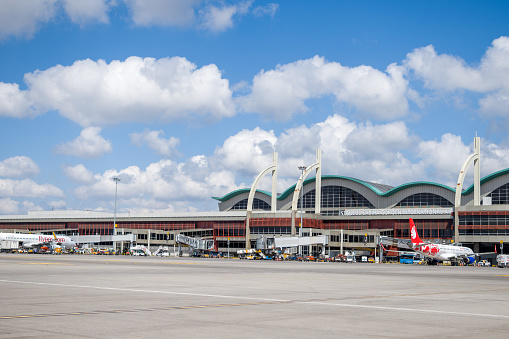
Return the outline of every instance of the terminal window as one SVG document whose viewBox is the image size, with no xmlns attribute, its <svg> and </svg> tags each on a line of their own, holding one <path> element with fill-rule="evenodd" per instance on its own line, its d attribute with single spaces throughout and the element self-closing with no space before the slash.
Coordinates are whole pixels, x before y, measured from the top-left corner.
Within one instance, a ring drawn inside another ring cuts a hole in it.
<svg viewBox="0 0 509 339">
<path fill-rule="evenodd" d="M 454 205 L 450 201 L 438 195 L 430 193 L 417 193 L 419 194 L 414 194 L 404 199 L 398 203 L 395 207 L 451 207 Z"/>
</svg>

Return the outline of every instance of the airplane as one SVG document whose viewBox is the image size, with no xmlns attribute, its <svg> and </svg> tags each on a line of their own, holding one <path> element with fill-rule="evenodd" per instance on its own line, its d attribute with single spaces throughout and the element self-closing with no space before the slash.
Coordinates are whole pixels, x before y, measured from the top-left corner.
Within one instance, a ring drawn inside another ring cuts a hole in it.
<svg viewBox="0 0 509 339">
<path fill-rule="evenodd" d="M 475 254 L 472 249 L 463 246 L 453 245 L 436 244 L 422 241 L 418 234 L 415 224 L 411 217 L 409 220 L 410 225 L 411 247 L 414 251 L 421 254 L 435 262 L 442 261 L 450 261 L 454 263 L 463 262 L 466 264 L 473 264 L 475 261 L 475 256 L 480 254 Z"/>
<path fill-rule="evenodd" d="M 11 233 L 0 233 L 0 241 L 17 241 L 21 242 L 23 247 L 30 248 L 34 248 L 46 251 L 53 250 L 57 250 L 62 248 L 71 248 L 77 245 L 70 237 L 64 236 L 56 236 L 53 231 L 53 236 L 51 236 L 40 234 L 33 234 Z"/>
</svg>

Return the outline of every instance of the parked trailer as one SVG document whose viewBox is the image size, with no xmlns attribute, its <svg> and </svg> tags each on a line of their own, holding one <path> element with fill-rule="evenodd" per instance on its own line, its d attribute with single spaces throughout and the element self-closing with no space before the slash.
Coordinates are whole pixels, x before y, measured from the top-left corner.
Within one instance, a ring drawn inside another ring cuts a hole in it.
<svg viewBox="0 0 509 339">
<path fill-rule="evenodd" d="M 497 257 L 497 266 L 502 268 L 505 267 L 509 267 L 509 255 L 499 254 Z"/>
<path fill-rule="evenodd" d="M 19 247 L 19 241 L 2 240 L 0 244 L 0 250 L 3 252 L 10 252 L 13 250 L 17 250 Z"/>
</svg>

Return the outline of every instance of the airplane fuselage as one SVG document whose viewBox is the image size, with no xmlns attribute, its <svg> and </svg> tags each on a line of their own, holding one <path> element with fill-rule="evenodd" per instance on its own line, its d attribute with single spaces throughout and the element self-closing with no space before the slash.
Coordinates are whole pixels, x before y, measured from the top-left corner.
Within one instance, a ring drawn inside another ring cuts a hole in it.
<svg viewBox="0 0 509 339">
<path fill-rule="evenodd" d="M 11 233 L 0 233 L 0 241 L 17 241 L 21 242 L 23 247 L 31 248 L 35 248 L 50 245 L 58 245 L 64 247 L 71 247 L 75 246 L 75 242 L 66 236 L 55 236 L 39 234 L 33 234 Z"/>
<path fill-rule="evenodd" d="M 462 261 L 468 264 L 475 262 L 475 254 L 470 248 L 461 246 L 435 244 L 422 241 L 419 236 L 414 221 L 410 217 L 409 221 L 412 246 L 415 251 L 424 255 L 425 257 L 433 259 L 437 261 Z"/>
<path fill-rule="evenodd" d="M 422 254 L 426 257 L 439 261 L 447 261 L 452 259 L 461 258 L 467 258 L 474 257 L 474 253 L 471 248 L 460 246 L 447 245 L 435 244 L 423 244 L 425 245 L 416 246 L 414 250 L 417 252 Z"/>
</svg>

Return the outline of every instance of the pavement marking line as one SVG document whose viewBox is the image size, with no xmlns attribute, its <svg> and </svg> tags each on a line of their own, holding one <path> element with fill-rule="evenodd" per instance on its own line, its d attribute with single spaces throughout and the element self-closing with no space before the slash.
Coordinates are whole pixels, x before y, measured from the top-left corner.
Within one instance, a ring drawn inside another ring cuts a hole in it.
<svg viewBox="0 0 509 339">
<path fill-rule="evenodd" d="M 158 264 L 164 264 L 183 265 L 206 265 L 202 263 L 181 263 L 177 262 L 159 261 L 152 261 L 154 262 L 149 262 L 149 264 L 153 263 Z M 101 260 L 104 262 L 124 262 L 128 264 L 136 264 L 138 263 L 133 263 L 125 261 L 126 260 L 116 259 L 109 259 L 107 260 Z"/>
<path fill-rule="evenodd" d="M 258 302 L 233 304 L 205 305 L 200 305 L 200 307 L 209 307 L 242 306 L 268 304 L 290 303 L 299 304 L 314 304 L 324 306 L 333 306 L 368 309 L 378 309 L 392 311 L 414 312 L 419 313 L 441 314 L 463 316 L 473 316 L 505 319 L 509 319 L 509 315 L 502 315 L 446 311 L 396 307 L 365 305 L 360 305 L 337 303 L 329 303 L 323 301 L 344 300 L 348 299 L 387 298 L 413 296 L 419 296 L 445 294 L 460 293 L 477 293 L 482 292 L 505 291 L 509 290 L 509 288 L 497 289 L 480 290 L 445 292 L 438 292 L 410 294 L 380 296 L 348 298 L 332 298 L 305 300 L 289 300 L 236 296 L 205 294 L 182 292 L 161 291 L 121 288 L 104 287 L 80 285 L 71 285 L 51 283 L 17 281 L 0 279 L 0 282 L 52 286 L 106 290 L 166 294 L 195 296 L 200 297 L 223 298 L 253 300 L 258 300 Z M 199 308 L 196 306 L 178 306 L 177 307 L 150 309 L 142 309 L 146 311 L 153 310 L 186 309 L 190 309 Z M 40 316 L 42 315 L 26 316 L 10 316 L 0 317 L 0 319 L 25 318 Z M 83 312 L 83 314 L 91 314 L 112 313 L 117 311 L 95 311 L 91 312 Z M 62 314 L 55 314 L 47 316 L 54 316 L 71 315 L 68 313 Z M 131 312 L 140 312 L 136 310 Z"/>
<path fill-rule="evenodd" d="M 472 316 L 494 318 L 509 319 L 509 315 L 497 315 L 493 314 L 473 313 L 460 312 L 448 311 L 435 310 L 421 309 L 410 308 L 390 307 L 383 306 L 361 305 L 346 304 L 336 303 L 310 302 L 301 301 L 302 303 L 313 304 L 324 306 L 331 306 L 329 305 L 355 308 L 374 309 L 390 311 L 400 311 L 407 312 L 424 313 L 439 314 L 461 316 Z"/>
<path fill-rule="evenodd" d="M 74 264 L 64 263 L 21 263 L 19 264 L 26 265 L 72 265 Z"/>
<path fill-rule="evenodd" d="M 120 291 L 134 292 L 151 293 L 167 294 L 178 295 L 185 295 L 201 297 L 222 298 L 253 300 L 272 301 L 290 301 L 286 300 L 263 298 L 252 297 L 238 296 L 218 295 L 210 294 L 204 294 L 185 292 L 160 291 L 152 290 L 134 289 L 124 288 L 104 287 L 98 286 L 76 285 L 72 285 L 53 283 L 33 282 L 8 280 L 0 279 L 0 282 L 10 283 L 27 284 L 35 285 L 54 286 L 61 287 L 82 288 L 95 289 L 99 290 Z"/>
</svg>

